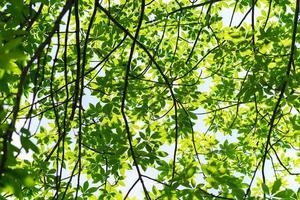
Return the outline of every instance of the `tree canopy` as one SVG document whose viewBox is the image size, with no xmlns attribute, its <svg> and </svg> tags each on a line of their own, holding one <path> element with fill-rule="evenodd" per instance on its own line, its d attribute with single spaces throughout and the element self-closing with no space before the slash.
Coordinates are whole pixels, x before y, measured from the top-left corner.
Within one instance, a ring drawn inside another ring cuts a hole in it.
<svg viewBox="0 0 300 200">
<path fill-rule="evenodd" d="M 300 0 L 97 0 L 0 0 L 0 151 L 0 199 L 134 199 L 208 199 L 300 199 L 300 85 L 299 22 Z"/>
</svg>

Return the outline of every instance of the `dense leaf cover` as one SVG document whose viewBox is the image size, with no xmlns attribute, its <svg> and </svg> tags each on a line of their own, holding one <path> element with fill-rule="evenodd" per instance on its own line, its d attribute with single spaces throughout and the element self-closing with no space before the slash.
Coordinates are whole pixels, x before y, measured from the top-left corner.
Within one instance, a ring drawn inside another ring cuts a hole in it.
<svg viewBox="0 0 300 200">
<path fill-rule="evenodd" d="M 300 57 L 298 49 L 300 40 L 299 13 L 300 0 L 101 0 L 1 0 L 0 5 L 0 132 L 1 136 L 0 177 L 1 199 L 127 199 L 134 197 L 152 199 L 300 199 L 300 170 L 300 97 Z"/>
</svg>

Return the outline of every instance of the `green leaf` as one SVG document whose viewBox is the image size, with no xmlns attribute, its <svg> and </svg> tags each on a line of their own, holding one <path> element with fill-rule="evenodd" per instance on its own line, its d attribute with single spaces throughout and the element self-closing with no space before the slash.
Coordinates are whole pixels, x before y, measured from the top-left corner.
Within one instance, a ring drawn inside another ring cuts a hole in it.
<svg viewBox="0 0 300 200">
<path fill-rule="evenodd" d="M 281 180 L 280 179 L 276 179 L 274 183 L 273 184 L 272 190 L 272 194 L 276 193 L 280 188 L 281 184 Z"/>
<path fill-rule="evenodd" d="M 31 187 L 35 185 L 35 182 L 32 176 L 27 175 L 27 177 L 26 175 L 24 179 L 23 182 L 24 180 L 24 185 L 28 187 Z"/>
<path fill-rule="evenodd" d="M 273 196 L 276 197 L 282 198 L 286 199 L 284 198 L 289 199 L 295 199 L 296 197 L 296 195 L 293 190 L 289 189 L 286 189 L 286 190 L 279 192 Z"/>
<path fill-rule="evenodd" d="M 265 194 L 269 194 L 270 192 L 268 186 L 266 184 L 262 183 L 262 189 Z"/>
<path fill-rule="evenodd" d="M 40 152 L 39 151 L 39 148 L 32 142 L 31 141 L 29 138 L 22 135 L 21 138 L 21 142 L 22 146 L 25 150 L 27 153 L 30 149 L 36 153 Z"/>
<path fill-rule="evenodd" d="M 22 127 L 20 131 L 22 132 L 20 133 L 22 133 L 26 136 L 24 137 L 29 137 L 30 135 L 30 131 L 27 129 Z"/>
<path fill-rule="evenodd" d="M 84 191 L 88 190 L 89 186 L 89 184 L 87 180 L 85 183 L 84 181 L 83 190 Z"/>
<path fill-rule="evenodd" d="M 93 193 L 97 191 L 99 189 L 96 187 L 91 187 L 85 192 L 89 193 Z"/>
<path fill-rule="evenodd" d="M 192 177 L 195 173 L 196 169 L 194 167 L 190 167 L 187 171 L 186 174 L 186 178 L 188 178 Z"/>
<path fill-rule="evenodd" d="M 110 115 L 112 110 L 112 106 L 113 108 L 112 104 L 108 103 L 106 104 L 105 104 L 103 108 L 103 112 L 108 115 Z"/>
</svg>

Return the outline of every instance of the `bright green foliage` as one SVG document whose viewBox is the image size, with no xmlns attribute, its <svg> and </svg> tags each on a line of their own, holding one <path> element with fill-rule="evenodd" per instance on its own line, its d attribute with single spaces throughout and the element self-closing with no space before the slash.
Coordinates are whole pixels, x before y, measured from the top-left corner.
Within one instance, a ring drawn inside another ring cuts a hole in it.
<svg viewBox="0 0 300 200">
<path fill-rule="evenodd" d="M 0 5 L 0 150 L 0 199 L 135 199 L 208 199 L 300 199 L 300 97 L 300 56 L 298 48 L 300 44 L 299 0 L 126 0 L 1 0 Z"/>
</svg>

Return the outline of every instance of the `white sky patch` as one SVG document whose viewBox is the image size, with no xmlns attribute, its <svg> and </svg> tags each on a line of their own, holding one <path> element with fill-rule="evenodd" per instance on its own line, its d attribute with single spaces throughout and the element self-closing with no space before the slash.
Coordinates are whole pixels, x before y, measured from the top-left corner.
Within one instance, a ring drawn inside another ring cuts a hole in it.
<svg viewBox="0 0 300 200">
<path fill-rule="evenodd" d="M 229 26 L 233 11 L 233 7 L 229 8 L 227 8 L 223 7 L 219 14 L 222 18 L 223 23 L 225 26 Z M 250 8 L 250 7 L 246 9 L 244 13 L 238 12 L 240 11 L 235 11 L 232 22 L 232 25 L 230 26 L 238 26 L 245 15 Z M 251 11 L 247 16 L 243 22 L 243 23 L 250 24 L 252 23 L 251 17 L 252 15 Z M 256 20 L 257 17 L 261 14 L 261 10 L 256 7 L 255 6 L 254 13 L 254 19 Z"/>
<path fill-rule="evenodd" d="M 220 132 L 217 132 L 216 135 L 216 139 L 221 143 L 219 144 L 223 144 L 226 140 L 230 143 L 236 143 L 240 140 L 236 139 L 238 138 L 238 133 L 235 129 L 232 134 L 224 134 Z"/>
<path fill-rule="evenodd" d="M 173 0 L 162 0 L 163 2 L 163 3 L 167 4 Z"/>
<path fill-rule="evenodd" d="M 125 196 L 129 189 L 134 183 L 138 178 L 138 175 L 135 167 L 133 165 L 133 169 L 126 172 L 126 177 L 124 181 L 126 184 L 126 186 L 125 187 L 121 186 L 119 188 Z M 139 181 L 135 186 L 131 192 L 130 191 L 129 197 L 135 197 L 139 199 L 141 199 L 144 197 L 144 193 L 141 182 Z M 157 183 L 157 182 L 152 180 L 145 177 L 143 177 L 143 180 L 146 187 L 148 191 L 151 191 L 153 186 L 155 185 L 157 189 L 162 189 L 162 185 Z M 159 173 L 158 172 L 156 169 L 149 167 L 148 167 L 146 171 L 145 171 L 140 168 L 142 174 L 150 177 L 156 179 Z"/>
<path fill-rule="evenodd" d="M 148 16 L 149 21 L 151 21 L 155 19 L 156 15 L 152 13 Z"/>
<path fill-rule="evenodd" d="M 198 90 L 201 92 L 208 92 L 210 91 L 212 86 L 213 86 L 213 83 L 212 78 L 208 77 L 210 78 L 202 79 L 204 82 L 204 83 L 198 85 Z"/>
<path fill-rule="evenodd" d="M 85 108 L 85 110 L 89 108 L 89 104 L 93 104 L 95 106 L 99 101 L 100 100 L 96 97 L 91 95 L 91 91 L 88 89 L 84 89 L 84 94 L 82 98 L 82 105 L 84 110 Z"/>
</svg>

